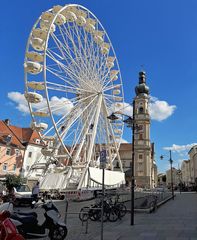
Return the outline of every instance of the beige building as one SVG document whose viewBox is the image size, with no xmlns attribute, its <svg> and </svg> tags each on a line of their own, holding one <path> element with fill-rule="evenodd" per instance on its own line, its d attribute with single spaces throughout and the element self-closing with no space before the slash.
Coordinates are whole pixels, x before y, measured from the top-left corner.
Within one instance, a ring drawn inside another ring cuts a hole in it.
<svg viewBox="0 0 197 240">
<path fill-rule="evenodd" d="M 191 172 L 190 171 L 191 176 L 190 174 L 191 178 L 191 183 L 195 184 L 194 183 L 196 182 L 197 184 L 197 145 L 196 145 L 192 147 L 188 153 L 189 154 L 190 162 L 190 170 Z"/>
<path fill-rule="evenodd" d="M 183 184 L 185 184 L 185 186 L 189 186 L 191 181 L 191 177 L 190 164 L 190 160 L 183 160 L 181 166 L 181 179 Z"/>
<path fill-rule="evenodd" d="M 134 164 L 135 182 L 138 187 L 144 187 L 151 188 L 157 186 L 157 168 L 154 159 L 154 144 L 150 140 L 150 116 L 148 107 L 149 95 L 149 89 L 146 83 L 146 77 L 144 72 L 139 72 L 139 83 L 135 89 L 136 95 L 134 99 L 135 123 L 134 146 L 135 153 L 134 156 Z M 132 146 L 132 144 L 122 143 L 120 147 L 120 157 L 122 161 L 124 170 L 125 170 L 128 182 L 129 180 L 130 182 L 131 170 Z M 115 167 L 119 167 L 117 164 L 116 162 Z"/>
<path fill-rule="evenodd" d="M 166 186 L 169 187 L 171 186 L 171 179 L 173 183 L 173 186 L 178 186 L 180 182 L 179 171 L 180 170 L 175 169 L 177 168 L 172 167 L 172 180 L 171 177 L 171 169 L 167 170 L 166 173 Z"/>
<path fill-rule="evenodd" d="M 159 173 L 157 177 L 157 185 L 160 187 L 165 187 L 166 185 L 166 174 L 162 173 Z"/>
</svg>

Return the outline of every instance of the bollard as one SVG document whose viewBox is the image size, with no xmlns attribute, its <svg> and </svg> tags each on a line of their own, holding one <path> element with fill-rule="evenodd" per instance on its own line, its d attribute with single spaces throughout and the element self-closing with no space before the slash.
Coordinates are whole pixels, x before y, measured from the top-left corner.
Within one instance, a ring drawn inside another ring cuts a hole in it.
<svg viewBox="0 0 197 240">
<path fill-rule="evenodd" d="M 88 224 L 89 218 L 88 216 L 86 223 L 86 229 L 85 234 L 89 233 L 88 232 Z"/>
<path fill-rule="evenodd" d="M 65 212 L 64 223 L 66 224 L 67 223 L 67 219 L 68 205 L 68 200 L 65 200 L 65 206 L 66 204 Z"/>
</svg>

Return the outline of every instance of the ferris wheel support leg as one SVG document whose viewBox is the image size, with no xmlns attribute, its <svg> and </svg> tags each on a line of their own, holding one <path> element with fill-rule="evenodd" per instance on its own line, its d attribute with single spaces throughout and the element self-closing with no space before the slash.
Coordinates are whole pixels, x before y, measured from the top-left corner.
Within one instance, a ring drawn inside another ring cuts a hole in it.
<svg viewBox="0 0 197 240">
<path fill-rule="evenodd" d="M 90 146 L 88 150 L 87 160 L 87 164 L 82 174 L 82 176 L 79 183 L 78 188 L 79 190 L 81 187 L 83 182 L 87 171 L 91 160 L 93 148 L 94 147 L 96 134 L 98 123 L 99 118 L 100 114 L 101 107 L 102 103 L 102 94 L 100 94 L 99 97 L 97 105 L 97 109 L 95 119 L 94 126 L 91 139 L 90 142 Z"/>
<path fill-rule="evenodd" d="M 75 155 L 73 159 L 73 163 L 75 163 L 77 160 L 81 152 L 83 146 L 85 142 L 87 134 L 89 130 L 89 125 L 86 129 L 83 140 L 81 142 L 78 149 L 76 154 Z M 95 111 L 93 115 L 91 118 L 90 122 L 92 122 L 93 121 L 93 117 L 95 113 Z"/>
<path fill-rule="evenodd" d="M 125 172 L 123 170 L 122 163 L 120 157 L 119 152 L 117 148 L 116 143 L 115 146 L 116 153 L 118 158 L 119 165 L 120 163 L 120 168 L 121 172 Z M 109 116 L 109 113 L 108 112 L 105 104 L 102 105 L 104 105 L 104 109 L 106 113 L 106 116 Z M 111 124 L 110 125 L 108 120 L 108 124 L 110 128 L 111 132 L 113 132 L 113 130 Z M 116 142 L 115 139 L 113 134 L 112 135 L 113 140 L 115 144 Z"/>
</svg>

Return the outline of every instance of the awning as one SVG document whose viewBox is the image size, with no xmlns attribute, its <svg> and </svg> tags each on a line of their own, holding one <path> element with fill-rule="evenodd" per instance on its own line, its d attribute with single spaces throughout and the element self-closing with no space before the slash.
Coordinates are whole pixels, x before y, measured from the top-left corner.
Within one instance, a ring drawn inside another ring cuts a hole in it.
<svg viewBox="0 0 197 240">
<path fill-rule="evenodd" d="M 118 185 L 120 184 L 124 184 L 125 182 L 125 173 L 116 171 L 105 170 L 105 175 L 104 184 L 108 186 Z M 89 167 L 89 171 L 90 179 L 95 182 L 99 184 L 102 184 L 102 169 L 97 168 Z"/>
</svg>

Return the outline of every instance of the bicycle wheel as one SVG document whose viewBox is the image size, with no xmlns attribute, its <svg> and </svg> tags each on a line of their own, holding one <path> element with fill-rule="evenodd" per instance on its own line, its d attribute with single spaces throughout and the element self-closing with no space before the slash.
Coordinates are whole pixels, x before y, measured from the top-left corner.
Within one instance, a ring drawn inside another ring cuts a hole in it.
<svg viewBox="0 0 197 240">
<path fill-rule="evenodd" d="M 108 215 L 108 220 L 111 222 L 116 222 L 118 220 L 119 216 L 119 210 L 117 213 L 117 209 L 116 211 L 115 207 L 112 207 L 109 212 Z"/>
<path fill-rule="evenodd" d="M 99 206 L 95 205 L 91 207 L 93 208 L 90 210 L 89 216 L 92 221 L 98 221 L 100 218 L 100 214 L 101 210 L 97 208 L 99 208 Z"/>
<path fill-rule="evenodd" d="M 89 213 L 90 209 L 89 207 L 83 207 L 80 211 L 79 215 L 79 219 L 83 222 L 87 221 L 89 217 Z"/>
<path fill-rule="evenodd" d="M 119 218 L 121 218 L 125 216 L 127 211 L 127 210 L 126 206 L 122 203 L 118 203 L 117 206 L 119 210 Z"/>
</svg>

